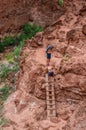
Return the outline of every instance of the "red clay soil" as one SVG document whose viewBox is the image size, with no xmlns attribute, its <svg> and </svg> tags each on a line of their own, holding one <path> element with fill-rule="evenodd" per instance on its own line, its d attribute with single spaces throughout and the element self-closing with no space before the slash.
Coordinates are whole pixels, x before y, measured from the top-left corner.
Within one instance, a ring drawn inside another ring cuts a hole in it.
<svg viewBox="0 0 86 130">
<path fill-rule="evenodd" d="M 10 95 L 8 99 L 4 105 L 4 114 L 10 121 L 9 125 L 4 127 L 3 130 L 86 130 L 86 33 L 84 27 L 86 27 L 86 1 L 84 0 L 81 1 L 77 0 L 73 0 L 72 2 L 68 1 L 64 2 L 67 10 L 64 15 L 61 16 L 58 21 L 51 26 L 46 29 L 45 29 L 43 33 L 39 33 L 31 40 L 27 40 L 25 46 L 24 46 L 19 60 L 20 68 L 16 84 L 16 92 L 11 95 Z M 45 49 L 47 44 L 50 44 L 54 46 L 52 57 L 51 64 L 55 65 L 55 86 L 56 100 L 57 118 L 52 118 L 51 121 L 47 120 L 46 117 L 45 91 L 45 84 L 46 64 Z"/>
<path fill-rule="evenodd" d="M 58 3 L 53 0 L 49 1 L 51 0 L 4 0 L 0 0 L 0 34 L 3 35 L 9 34 L 12 33 L 16 33 L 20 31 L 18 30 L 21 30 L 22 25 L 23 25 L 28 22 L 35 23 L 39 25 L 41 25 L 45 27 L 48 26 L 57 19 L 63 14 L 65 13 L 65 9 L 64 7 L 62 8 L 58 6 Z"/>
</svg>

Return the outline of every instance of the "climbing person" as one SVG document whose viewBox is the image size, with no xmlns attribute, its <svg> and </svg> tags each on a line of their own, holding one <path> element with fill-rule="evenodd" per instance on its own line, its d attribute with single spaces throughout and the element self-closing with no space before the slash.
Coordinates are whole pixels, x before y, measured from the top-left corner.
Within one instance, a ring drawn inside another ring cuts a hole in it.
<svg viewBox="0 0 86 130">
<path fill-rule="evenodd" d="M 53 66 L 49 66 L 48 69 L 48 76 L 52 77 L 56 74 L 54 74 L 54 70 Z"/>
<path fill-rule="evenodd" d="M 46 53 L 47 63 L 48 67 L 50 62 L 52 51 L 53 46 L 52 45 L 48 45 L 46 49 Z"/>
</svg>

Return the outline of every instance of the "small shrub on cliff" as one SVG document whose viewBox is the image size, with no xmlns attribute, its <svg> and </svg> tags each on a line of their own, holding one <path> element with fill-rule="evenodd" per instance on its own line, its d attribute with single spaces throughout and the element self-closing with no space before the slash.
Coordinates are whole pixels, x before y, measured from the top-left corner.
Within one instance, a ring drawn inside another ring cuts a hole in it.
<svg viewBox="0 0 86 130">
<path fill-rule="evenodd" d="M 39 32 L 43 31 L 43 27 L 35 25 L 35 24 L 32 25 L 28 23 L 24 24 L 26 25 L 23 25 L 23 30 L 26 35 L 26 37 L 30 39 L 38 32 Z"/>
<path fill-rule="evenodd" d="M 4 48 L 9 46 L 13 46 L 17 45 L 17 44 L 19 40 L 20 39 L 16 36 L 12 37 L 11 36 L 8 36 L 4 37 L 2 40 L 1 38 L 0 47 L 0 52 L 3 52 Z"/>
<path fill-rule="evenodd" d="M 5 101 L 9 95 L 12 91 L 12 87 L 6 86 L 4 86 L 4 87 L 0 89 L 0 99 L 3 101 Z"/>
<path fill-rule="evenodd" d="M 0 52 L 3 52 L 4 48 L 4 44 L 3 46 L 2 42 L 0 42 Z"/>
<path fill-rule="evenodd" d="M 19 36 L 19 41 L 23 41 L 27 39 L 29 37 L 23 32 L 21 32 Z"/>
<path fill-rule="evenodd" d="M 15 62 L 12 66 L 10 65 L 11 66 L 7 65 L 3 65 L 5 64 L 0 65 L 0 80 L 1 80 L 8 77 L 8 75 L 14 72 L 17 72 L 19 69 L 18 63 Z"/>
<path fill-rule="evenodd" d="M 14 58 L 13 53 L 9 53 L 5 55 L 5 58 L 10 62 L 14 62 Z"/>
<path fill-rule="evenodd" d="M 64 57 L 64 61 L 67 61 L 72 57 L 68 54 L 66 54 Z"/>
<path fill-rule="evenodd" d="M 11 36 L 7 36 L 2 39 L 1 38 L 0 45 L 0 52 L 3 52 L 5 47 L 14 46 L 22 43 L 20 43 L 20 42 L 27 39 L 27 38 L 31 39 L 37 32 L 39 32 L 43 31 L 43 28 L 40 26 L 38 26 L 34 24 L 32 25 L 28 23 L 25 23 L 22 28 L 23 30 L 24 31 L 20 33 L 20 35 Z"/>
<path fill-rule="evenodd" d="M 2 88 L 0 88 L 0 126 L 2 126 L 0 128 L 2 127 L 9 123 L 9 120 L 5 118 L 2 113 L 2 110 L 3 110 L 3 103 L 4 103 L 4 101 L 7 99 L 10 93 L 13 91 L 13 88 L 8 86 L 4 86 Z M 0 129 L 0 130 L 2 130 Z"/>
<path fill-rule="evenodd" d="M 63 6 L 63 0 L 58 0 L 58 4 L 61 6 Z"/>
<path fill-rule="evenodd" d="M 15 58 L 18 58 L 20 54 L 22 48 L 24 44 L 24 41 L 21 41 L 19 45 L 15 48 L 13 54 Z"/>
<path fill-rule="evenodd" d="M 14 38 L 9 36 L 7 38 L 6 36 L 3 40 L 3 42 L 4 46 L 8 46 L 13 44 L 14 42 Z"/>
<path fill-rule="evenodd" d="M 10 68 L 7 66 L 3 66 L 0 71 L 2 72 L 0 72 L 0 76 L 1 80 L 2 78 L 6 78 L 8 73 L 10 72 Z"/>
<path fill-rule="evenodd" d="M 2 115 L 0 118 L 0 126 L 2 127 L 6 125 L 8 123 L 9 123 L 8 119 L 5 119 Z M 2 129 L 0 129 L 0 130 L 4 130 Z"/>
<path fill-rule="evenodd" d="M 18 41 L 18 37 L 17 36 L 11 37 L 12 36 L 9 36 L 5 37 L 2 41 L 3 46 L 6 47 L 13 45 L 16 45 Z"/>
</svg>

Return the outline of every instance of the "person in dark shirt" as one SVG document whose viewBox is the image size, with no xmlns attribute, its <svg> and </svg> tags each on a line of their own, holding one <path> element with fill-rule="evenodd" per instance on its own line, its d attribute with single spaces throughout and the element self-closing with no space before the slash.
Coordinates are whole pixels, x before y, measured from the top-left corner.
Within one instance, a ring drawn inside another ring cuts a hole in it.
<svg viewBox="0 0 86 130">
<path fill-rule="evenodd" d="M 47 63 L 48 67 L 50 62 L 52 51 L 53 46 L 49 45 L 48 45 L 46 49 L 46 53 Z"/>
</svg>

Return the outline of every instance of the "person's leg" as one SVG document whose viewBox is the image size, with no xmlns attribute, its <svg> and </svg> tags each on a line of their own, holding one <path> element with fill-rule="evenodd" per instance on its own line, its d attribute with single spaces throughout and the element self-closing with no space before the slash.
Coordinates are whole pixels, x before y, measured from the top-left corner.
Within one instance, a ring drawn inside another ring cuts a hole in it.
<svg viewBox="0 0 86 130">
<path fill-rule="evenodd" d="M 47 53 L 47 65 L 49 65 L 51 57 L 51 54 L 49 53 Z"/>
<path fill-rule="evenodd" d="M 47 65 L 49 65 L 50 61 L 50 59 L 47 59 Z"/>
</svg>

